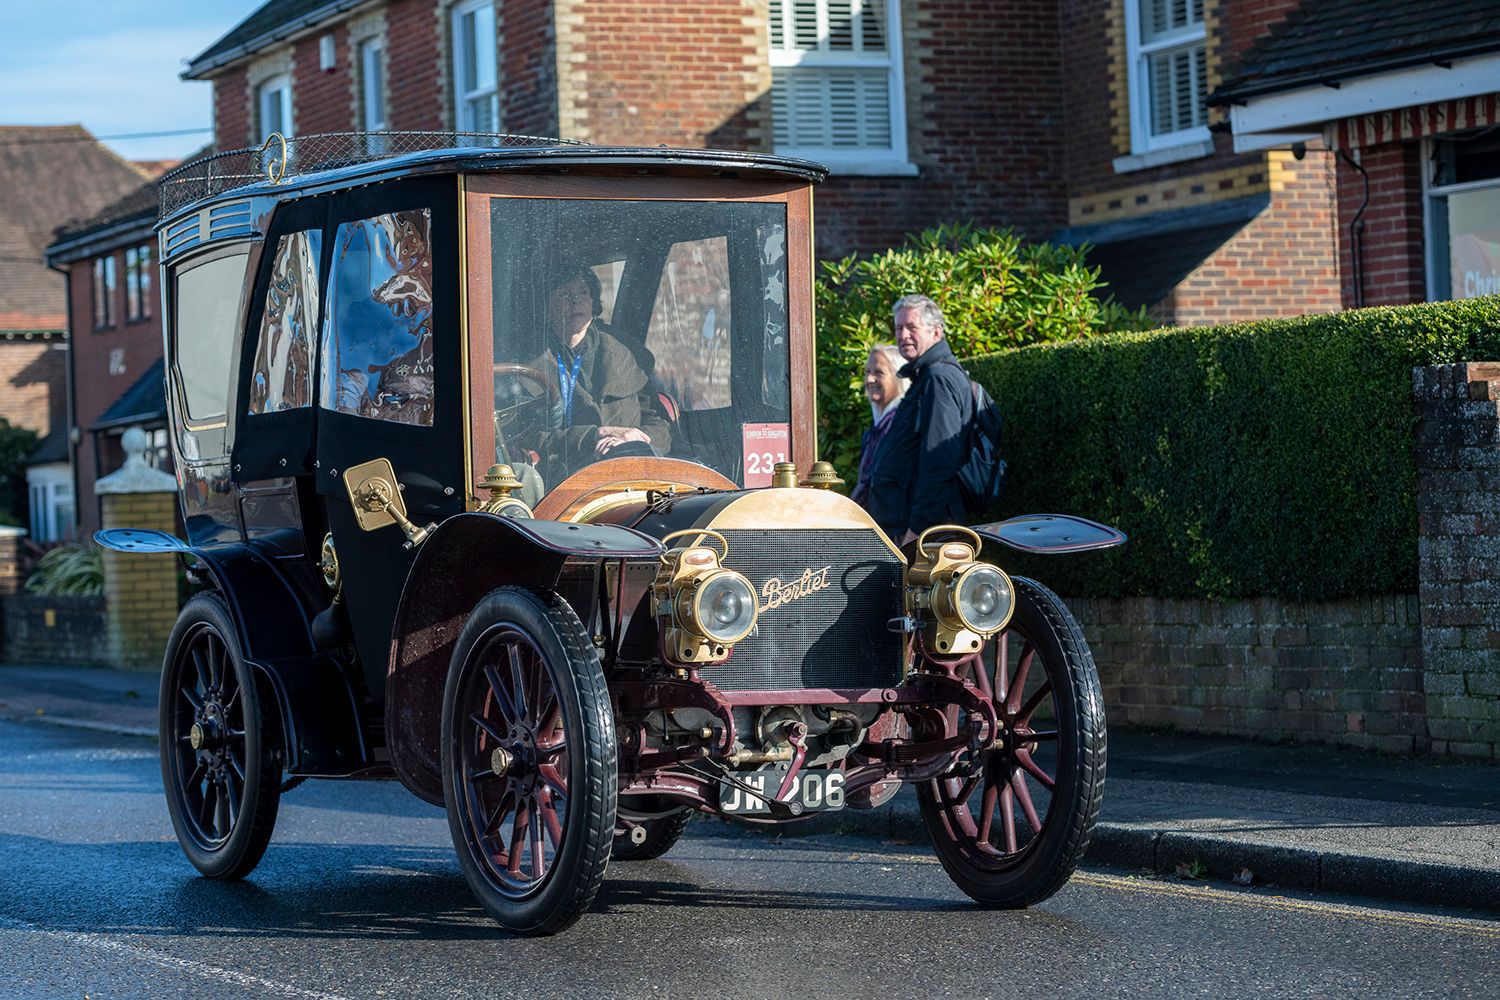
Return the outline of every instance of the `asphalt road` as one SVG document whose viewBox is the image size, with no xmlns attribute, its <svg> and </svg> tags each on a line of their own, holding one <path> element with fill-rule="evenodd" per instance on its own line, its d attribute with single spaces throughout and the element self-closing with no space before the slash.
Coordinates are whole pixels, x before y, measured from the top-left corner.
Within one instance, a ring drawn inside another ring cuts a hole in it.
<svg viewBox="0 0 1500 1000">
<path fill-rule="evenodd" d="M 783 996 L 1237 996 L 1500 997 L 1500 922 L 1435 911 L 1399 910 L 1341 900 L 1087 870 L 1047 903 L 1025 912 L 983 912 L 956 891 L 925 847 L 865 840 L 738 835 L 704 820 L 662 861 L 614 865 L 595 911 L 558 938 L 519 940 L 496 929 L 474 904 L 458 868 L 441 814 L 390 783 L 311 782 L 287 794 L 268 857 L 245 883 L 218 883 L 197 877 L 178 850 L 162 801 L 154 742 L 0 721 L 0 998 L 232 997 Z"/>
</svg>

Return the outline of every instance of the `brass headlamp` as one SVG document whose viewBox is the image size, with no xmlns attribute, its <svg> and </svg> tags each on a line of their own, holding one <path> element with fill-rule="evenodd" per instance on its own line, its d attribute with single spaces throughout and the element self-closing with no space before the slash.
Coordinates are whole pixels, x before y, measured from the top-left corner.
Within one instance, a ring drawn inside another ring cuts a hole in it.
<svg viewBox="0 0 1500 1000">
<path fill-rule="evenodd" d="M 695 536 L 693 544 L 665 550 L 652 590 L 652 613 L 662 620 L 662 647 L 669 660 L 685 663 L 717 663 L 728 658 L 731 647 L 753 632 L 758 614 L 757 596 L 747 577 L 720 564 L 727 551 L 727 542 L 719 532 L 698 528 L 674 532 L 661 539 L 664 545 L 684 536 Z M 699 542 L 712 539 L 719 543 L 720 551 Z"/>
<path fill-rule="evenodd" d="M 484 478 L 477 484 L 479 488 L 489 492 L 491 499 L 479 507 L 479 511 L 507 517 L 528 519 L 534 517 L 530 508 L 522 499 L 511 496 L 512 491 L 520 488 L 524 485 L 511 466 L 506 464 L 497 464 L 489 467 Z"/>
<path fill-rule="evenodd" d="M 929 649 L 938 653 L 958 654 L 978 651 L 985 641 L 1005 628 L 1015 607 L 1014 589 L 1010 578 L 996 566 L 975 559 L 983 542 L 975 532 L 963 526 L 939 525 L 924 531 L 917 541 L 915 559 L 907 571 L 905 592 L 907 613 L 925 624 L 924 638 Z M 935 533 L 963 534 L 969 540 L 927 541 Z"/>
</svg>

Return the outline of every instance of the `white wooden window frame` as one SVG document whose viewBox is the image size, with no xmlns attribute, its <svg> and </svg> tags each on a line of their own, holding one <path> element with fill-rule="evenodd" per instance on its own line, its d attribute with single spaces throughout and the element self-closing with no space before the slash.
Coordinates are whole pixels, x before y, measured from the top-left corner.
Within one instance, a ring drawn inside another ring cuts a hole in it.
<svg viewBox="0 0 1500 1000">
<path fill-rule="evenodd" d="M 499 63 L 496 36 L 488 39 L 494 72 L 494 77 L 487 86 L 480 86 L 470 90 L 462 89 L 466 66 L 464 47 L 462 43 L 462 21 L 464 16 L 488 8 L 492 11 L 492 16 L 498 25 L 498 13 L 494 0 L 466 0 L 453 6 L 450 13 L 450 45 L 452 70 L 453 118 L 457 132 L 480 131 L 471 110 L 471 104 L 486 97 L 489 98 L 494 132 L 501 129 L 498 89 Z M 483 43 L 483 39 L 476 39 L 476 50 Z"/>
<path fill-rule="evenodd" d="M 1139 154 L 1212 141 L 1206 124 L 1155 136 L 1151 134 L 1151 97 L 1148 64 L 1151 55 L 1197 42 L 1207 46 L 1206 20 L 1178 29 L 1148 43 L 1142 41 L 1142 5 L 1149 0 L 1124 0 L 1131 138 L 1132 153 Z"/>
<path fill-rule="evenodd" d="M 853 150 L 841 147 L 776 146 L 776 152 L 815 160 L 827 165 L 834 174 L 873 175 L 915 175 L 918 169 L 907 161 L 906 116 L 901 21 L 901 0 L 886 0 L 885 26 L 887 49 L 884 54 L 806 51 L 771 46 L 768 51 L 771 68 L 831 69 L 874 68 L 887 70 L 890 148 L 886 150 L 869 148 Z M 782 38 L 789 42 L 794 36 L 794 0 L 786 0 L 782 7 Z M 827 0 L 817 0 L 818 37 L 826 40 L 829 36 Z M 855 0 L 853 13 L 856 20 L 863 7 L 864 0 Z"/>
<path fill-rule="evenodd" d="M 295 134 L 292 113 L 292 83 L 290 74 L 278 74 L 263 81 L 257 88 L 257 122 L 260 139 L 264 141 L 274 131 L 279 131 L 285 138 L 292 138 Z M 277 129 L 270 128 L 271 113 L 274 101 L 281 120 L 281 128 Z"/>
<path fill-rule="evenodd" d="M 363 131 L 386 131 L 389 127 L 385 96 L 385 43 L 383 38 L 377 36 L 362 40 L 359 44 L 362 107 L 361 114 Z"/>
</svg>

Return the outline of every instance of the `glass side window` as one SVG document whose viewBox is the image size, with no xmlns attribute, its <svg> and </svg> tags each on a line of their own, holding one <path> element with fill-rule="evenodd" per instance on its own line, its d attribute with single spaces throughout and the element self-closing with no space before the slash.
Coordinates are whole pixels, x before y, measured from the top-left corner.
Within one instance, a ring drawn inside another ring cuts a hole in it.
<svg viewBox="0 0 1500 1000">
<path fill-rule="evenodd" d="M 495 197 L 489 200 L 489 226 L 497 460 L 509 463 L 539 493 L 586 465 L 609 458 L 663 456 L 695 461 L 745 485 L 761 485 L 760 455 L 790 451 L 789 362 L 786 329 L 786 209 L 782 203 L 569 200 Z"/>
<path fill-rule="evenodd" d="M 189 420 L 209 420 L 225 416 L 234 354 L 235 330 L 248 256 L 248 252 L 236 252 L 178 271 L 175 277 L 174 362 L 182 387 Z"/>
<path fill-rule="evenodd" d="M 259 329 L 247 411 L 256 414 L 305 407 L 311 405 L 313 381 L 312 339 L 318 323 L 319 303 L 319 265 L 322 241 L 321 229 L 285 234 L 278 240 Z"/>
<path fill-rule="evenodd" d="M 321 350 L 321 405 L 327 409 L 374 419 L 424 426 L 433 424 L 434 369 L 433 365 L 431 211 L 426 208 L 386 214 L 338 226 L 328 292 L 328 305 Z"/>
</svg>

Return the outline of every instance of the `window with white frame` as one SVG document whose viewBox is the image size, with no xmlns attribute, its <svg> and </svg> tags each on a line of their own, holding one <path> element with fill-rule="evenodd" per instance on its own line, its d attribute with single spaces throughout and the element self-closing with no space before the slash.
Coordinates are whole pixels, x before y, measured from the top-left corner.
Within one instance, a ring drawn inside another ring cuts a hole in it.
<svg viewBox="0 0 1500 1000">
<path fill-rule="evenodd" d="M 257 89 L 257 101 L 261 140 L 265 140 L 273 133 L 278 133 L 290 139 L 294 134 L 292 111 L 292 91 L 290 75 L 283 74 L 266 79 Z"/>
<path fill-rule="evenodd" d="M 499 114 L 497 80 L 497 39 L 494 0 L 467 0 L 452 9 L 452 44 L 454 76 L 455 127 L 459 132 L 493 132 L 499 129 Z"/>
<path fill-rule="evenodd" d="M 769 0 L 769 22 L 773 132 L 776 151 L 821 160 L 834 169 L 855 170 L 905 164 L 906 150 L 899 0 Z"/>
<path fill-rule="evenodd" d="M 1204 0 L 1126 0 L 1126 25 L 1131 117 L 1132 151 L 1139 153 L 1208 140 L 1207 113 L 1206 31 L 1204 21 Z"/>
<path fill-rule="evenodd" d="M 360 61 L 362 90 L 363 130 L 368 131 L 383 131 L 388 128 L 384 92 L 385 85 L 384 70 L 384 41 L 379 38 L 373 38 L 360 43 Z"/>
</svg>

